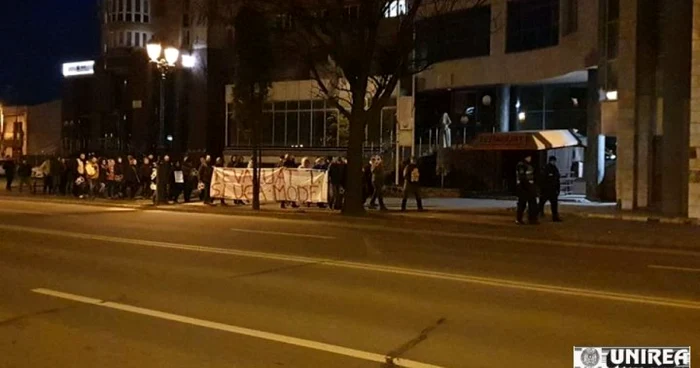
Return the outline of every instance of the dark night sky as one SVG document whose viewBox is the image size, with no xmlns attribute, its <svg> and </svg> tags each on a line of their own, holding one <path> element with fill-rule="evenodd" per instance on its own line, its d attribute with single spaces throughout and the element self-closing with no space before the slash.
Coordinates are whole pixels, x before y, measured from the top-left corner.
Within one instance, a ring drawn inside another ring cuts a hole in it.
<svg viewBox="0 0 700 368">
<path fill-rule="evenodd" d="M 62 77 L 61 70 L 61 63 L 72 61 L 90 60 L 99 55 L 99 24 L 97 0 L 0 0 L 0 78 L 0 102 L 8 104 L 34 104 L 60 98 Z"/>
</svg>

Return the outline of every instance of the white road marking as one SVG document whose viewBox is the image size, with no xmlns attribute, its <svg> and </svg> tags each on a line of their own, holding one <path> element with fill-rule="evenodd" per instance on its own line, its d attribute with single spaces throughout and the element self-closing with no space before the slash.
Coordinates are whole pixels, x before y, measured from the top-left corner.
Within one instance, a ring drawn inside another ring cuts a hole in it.
<svg viewBox="0 0 700 368">
<path fill-rule="evenodd" d="M 649 268 L 655 269 L 668 270 L 686 272 L 691 272 L 700 273 L 700 268 L 677 267 L 673 266 L 653 265 L 652 265 L 648 265 Z"/>
<path fill-rule="evenodd" d="M 435 237 L 439 237 L 496 242 L 506 242 L 542 246 L 588 249 L 649 254 L 670 255 L 694 257 L 700 257 L 700 251 L 670 248 L 628 246 L 624 245 L 610 245 L 562 240 L 534 239 L 512 236 L 451 232 L 447 231 L 414 229 L 403 227 L 395 227 L 380 225 L 349 223 L 330 221 L 322 223 L 327 227 L 355 230 L 362 230 L 408 234 L 417 234 Z M 160 210 L 151 210 L 147 212 L 170 215 L 207 216 L 218 218 L 239 218 L 258 222 L 306 225 L 312 224 L 312 220 L 287 219 L 249 215 L 181 212 Z M 478 225 L 477 220 L 468 224 Z M 512 222 L 506 221 L 505 223 L 511 226 Z"/>
<path fill-rule="evenodd" d="M 175 314 L 113 302 L 62 292 L 40 288 L 31 290 L 36 293 L 77 302 L 156 318 L 215 330 L 223 331 L 264 340 L 306 348 L 384 364 L 391 363 L 396 367 L 417 368 L 442 368 L 439 366 L 433 365 L 405 359 L 392 358 L 385 355 L 367 352 L 331 344 L 252 329 Z"/>
<path fill-rule="evenodd" d="M 232 228 L 229 230 L 236 232 L 256 234 L 269 235 L 274 235 L 296 237 L 311 238 L 327 240 L 331 240 L 336 239 L 336 237 L 319 235 L 307 234 L 298 233 L 280 232 L 272 231 L 256 230 L 246 229 Z"/>
<path fill-rule="evenodd" d="M 132 239 L 36 228 L 0 224 L 0 230 L 6 230 L 48 235 L 79 239 L 161 248 L 191 251 L 288 262 L 315 264 L 322 266 L 368 271 L 423 278 L 458 282 L 477 285 L 512 289 L 523 291 L 532 291 L 560 295 L 635 303 L 660 306 L 700 310 L 700 301 L 654 297 L 632 294 L 611 292 L 589 289 L 567 287 L 478 276 L 403 268 L 376 264 L 370 264 L 337 260 L 328 258 L 307 257 L 231 249 L 155 241 Z"/>
</svg>

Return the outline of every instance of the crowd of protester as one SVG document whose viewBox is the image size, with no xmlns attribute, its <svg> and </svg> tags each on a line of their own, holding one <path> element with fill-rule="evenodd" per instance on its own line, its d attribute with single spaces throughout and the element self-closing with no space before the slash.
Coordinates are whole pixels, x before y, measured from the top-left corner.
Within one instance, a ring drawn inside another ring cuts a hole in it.
<svg viewBox="0 0 700 368">
<path fill-rule="evenodd" d="M 6 189 L 11 192 L 16 178 L 19 182 L 18 189 L 22 193 L 25 189 L 35 194 L 57 195 L 91 199 L 97 198 L 114 199 L 165 199 L 170 203 L 189 202 L 193 200 L 193 194 L 206 204 L 214 204 L 210 194 L 210 188 L 214 167 L 239 168 L 253 168 L 253 161 L 241 156 L 232 156 L 227 163 L 220 157 L 212 161 L 210 156 L 201 156 L 197 163 L 188 156 L 173 161 L 169 155 L 158 156 L 150 155 L 136 157 L 131 155 L 111 157 L 80 153 L 78 157 L 68 158 L 53 156 L 46 159 L 39 166 L 33 166 L 23 157 L 18 164 L 8 158 L 3 165 L 7 180 Z M 281 157 L 275 167 L 328 171 L 329 184 L 328 203 L 315 204 L 321 207 L 339 210 L 343 207 L 347 182 L 347 160 L 342 157 L 320 157 L 313 159 L 305 156 L 298 164 L 293 155 L 288 154 Z M 374 156 L 363 168 L 363 203 L 369 202 L 369 208 L 386 209 L 383 194 L 386 176 L 381 156 Z M 403 171 L 405 193 L 416 197 L 418 208 L 422 209 L 418 184 L 418 170 L 414 160 Z M 282 201 L 279 206 L 298 208 L 299 203 Z M 233 200 L 235 205 L 247 205 L 245 200 Z M 158 186 L 159 176 L 167 179 Z M 403 197 L 402 210 L 406 207 L 406 196 Z M 159 197 L 157 190 L 165 191 Z M 221 204 L 227 204 L 223 198 Z"/>
</svg>

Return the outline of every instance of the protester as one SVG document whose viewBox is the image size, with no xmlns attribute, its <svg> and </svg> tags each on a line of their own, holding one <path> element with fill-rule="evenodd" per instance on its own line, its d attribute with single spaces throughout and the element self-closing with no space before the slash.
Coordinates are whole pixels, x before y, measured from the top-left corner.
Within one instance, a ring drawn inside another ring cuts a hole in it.
<svg viewBox="0 0 700 368">
<path fill-rule="evenodd" d="M 100 169 L 98 163 L 98 158 L 93 156 L 85 165 L 85 173 L 88 184 L 88 194 L 92 199 L 99 194 L 101 188 L 100 177 Z"/>
<path fill-rule="evenodd" d="M 331 209 L 339 210 L 342 209 L 343 201 L 342 195 L 343 193 L 344 177 L 345 165 L 341 157 L 336 157 L 336 159 L 329 165 L 328 172 L 329 183 L 331 188 L 331 195 L 329 201 Z"/>
<path fill-rule="evenodd" d="M 138 173 L 140 180 L 141 188 L 141 192 L 140 194 L 142 198 L 152 198 L 151 184 L 152 180 L 151 177 L 153 169 L 150 159 L 147 157 L 145 157 L 142 163 L 139 167 Z"/>
<path fill-rule="evenodd" d="M 19 187 L 19 192 L 22 193 L 24 185 L 27 185 L 29 188 L 31 193 L 34 193 L 34 187 L 31 182 L 32 166 L 28 163 L 26 158 L 23 158 L 17 170 L 17 174 L 19 178 L 20 182 Z"/>
<path fill-rule="evenodd" d="M 51 172 L 51 160 L 47 158 L 47 159 L 42 162 L 38 169 L 43 179 L 43 194 L 50 194 L 51 192 L 52 181 Z"/>
<path fill-rule="evenodd" d="M 238 156 L 233 155 L 230 157 L 230 161 L 226 164 L 226 168 L 235 168 L 238 162 Z"/>
<path fill-rule="evenodd" d="M 84 198 L 86 190 L 88 187 L 86 175 L 86 168 L 87 164 L 86 159 L 86 155 L 82 152 L 77 159 L 76 157 L 74 168 L 75 170 L 74 194 L 75 196 L 80 198 Z"/>
<path fill-rule="evenodd" d="M 418 211 L 423 211 L 422 201 L 420 191 L 420 174 L 416 158 L 412 157 L 409 163 L 404 169 L 403 175 L 404 179 L 404 191 L 401 206 L 401 211 L 405 211 L 408 197 L 412 195 L 415 197 L 417 205 Z"/>
<path fill-rule="evenodd" d="M 374 190 L 372 178 L 372 169 L 375 163 L 375 158 L 373 155 L 370 159 L 368 164 L 363 167 L 362 176 L 363 174 L 363 188 L 362 186 L 363 194 L 363 206 L 367 201 L 367 199 L 371 198 L 373 194 Z"/>
<path fill-rule="evenodd" d="M 173 172 L 172 164 L 169 155 L 164 155 L 162 160 L 159 161 L 157 174 L 158 176 L 158 181 L 163 179 L 163 186 L 161 187 L 164 192 L 161 197 L 167 201 L 171 198 L 173 190 L 171 184 Z M 161 195 L 159 192 L 159 196 Z"/>
<path fill-rule="evenodd" d="M 545 217 L 545 206 L 547 201 L 549 201 L 551 205 L 552 219 L 555 222 L 561 222 L 558 209 L 558 198 L 560 194 L 560 190 L 561 184 L 560 185 L 561 176 L 556 164 L 557 160 L 555 156 L 551 156 L 548 163 L 543 170 L 543 176 L 541 182 L 541 195 L 539 205 L 539 213 L 541 217 Z"/>
<path fill-rule="evenodd" d="M 172 192 L 171 199 L 174 203 L 178 203 L 178 199 L 183 192 L 185 183 L 185 175 L 183 171 L 182 165 L 180 161 L 176 161 L 173 167 L 172 181 L 171 182 L 172 188 Z"/>
<path fill-rule="evenodd" d="M 59 158 L 58 163 L 59 168 L 58 181 L 58 185 L 57 194 L 66 195 L 67 191 L 68 177 L 68 171 L 67 162 L 65 158 Z"/>
<path fill-rule="evenodd" d="M 193 189 L 197 186 L 198 182 L 198 172 L 193 166 L 189 158 L 189 156 L 185 156 L 183 160 L 182 167 L 183 172 L 185 176 L 185 181 L 183 187 L 183 195 L 185 204 L 191 202 L 191 196 Z"/>
<path fill-rule="evenodd" d="M 538 218 L 537 191 L 534 180 L 534 169 L 531 163 L 532 157 L 528 155 L 525 159 L 519 162 L 516 167 L 517 186 L 516 190 L 518 198 L 516 217 L 517 224 L 524 224 L 523 217 L 526 207 L 528 211 L 529 224 L 538 224 Z"/>
<path fill-rule="evenodd" d="M 125 189 L 124 193 L 127 198 L 131 199 L 135 198 L 140 186 L 139 171 L 137 164 L 137 160 L 130 156 L 129 160 L 129 164 L 126 169 L 124 173 Z"/>
<path fill-rule="evenodd" d="M 116 198 L 120 198 L 124 197 L 124 192 L 125 188 L 124 185 L 124 180 L 125 164 L 123 161 L 122 157 L 118 157 L 115 163 L 114 168 L 114 195 Z"/>
<path fill-rule="evenodd" d="M 116 198 L 116 185 L 115 180 L 116 162 L 112 159 L 107 160 L 103 159 L 100 166 L 100 182 L 105 184 L 106 188 L 106 196 L 109 198 Z"/>
<path fill-rule="evenodd" d="M 372 198 L 370 202 L 370 208 L 376 208 L 376 203 L 378 200 L 381 211 L 386 211 L 388 210 L 384 203 L 383 194 L 383 190 L 385 178 L 383 163 L 381 157 L 376 157 L 374 160 L 374 164 L 371 170 L 371 177 L 373 189 L 373 193 Z"/>
<path fill-rule="evenodd" d="M 6 179 L 6 190 L 11 192 L 14 179 L 16 170 L 16 165 L 14 159 L 9 156 L 6 156 L 6 160 L 3 164 L 3 170 L 5 171 Z"/>
<path fill-rule="evenodd" d="M 203 157 L 200 160 L 200 166 L 198 170 L 201 193 L 200 195 L 205 204 L 212 205 L 212 200 L 210 196 L 210 188 L 213 171 L 211 167 L 207 158 Z"/>
</svg>

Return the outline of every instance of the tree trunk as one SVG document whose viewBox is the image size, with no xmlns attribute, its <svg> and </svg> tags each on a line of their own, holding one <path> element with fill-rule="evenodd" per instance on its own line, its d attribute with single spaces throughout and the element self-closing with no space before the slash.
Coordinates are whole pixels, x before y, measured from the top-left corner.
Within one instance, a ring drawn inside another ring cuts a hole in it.
<svg viewBox="0 0 700 368">
<path fill-rule="evenodd" d="M 360 107 L 354 107 L 349 122 L 349 139 L 347 152 L 346 183 L 345 202 L 342 213 L 345 215 L 361 215 L 365 213 L 362 188 L 363 184 L 362 179 L 363 153 L 363 148 L 365 133 L 366 114 L 364 110 L 364 105 Z"/>
</svg>

